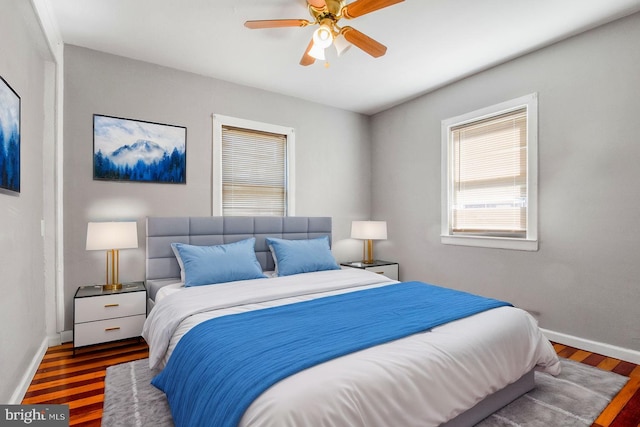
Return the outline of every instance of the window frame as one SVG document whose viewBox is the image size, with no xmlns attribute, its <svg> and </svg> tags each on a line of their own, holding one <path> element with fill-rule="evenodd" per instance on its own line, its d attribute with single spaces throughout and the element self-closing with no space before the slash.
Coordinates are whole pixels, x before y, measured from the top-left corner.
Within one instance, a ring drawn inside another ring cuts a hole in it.
<svg viewBox="0 0 640 427">
<path fill-rule="evenodd" d="M 538 98 L 537 93 L 533 93 L 441 121 L 441 244 L 532 251 L 538 251 Z M 510 237 L 452 234 L 451 229 L 451 214 L 450 203 L 453 192 L 453 142 L 451 136 L 451 128 L 480 121 L 518 110 L 526 107 L 527 115 L 527 212 L 526 216 L 527 224 L 525 238 Z"/>
<path fill-rule="evenodd" d="M 222 131 L 224 126 L 232 127 L 250 130 L 284 135 L 286 138 L 286 153 L 285 166 L 286 186 L 287 196 L 285 216 L 295 216 L 295 132 L 294 128 L 217 114 L 213 114 L 212 171 L 212 215 L 223 216 L 222 189 L 223 180 L 222 175 Z"/>
</svg>

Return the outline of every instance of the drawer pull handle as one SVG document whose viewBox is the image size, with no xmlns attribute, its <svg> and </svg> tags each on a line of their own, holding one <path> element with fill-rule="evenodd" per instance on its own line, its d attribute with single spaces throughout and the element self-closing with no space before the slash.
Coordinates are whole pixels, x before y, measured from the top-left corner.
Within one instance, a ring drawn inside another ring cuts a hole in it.
<svg viewBox="0 0 640 427">
<path fill-rule="evenodd" d="M 381 271 L 378 272 L 376 272 L 376 273 L 381 275 L 385 273 Z"/>
<path fill-rule="evenodd" d="M 119 327 L 113 327 L 109 328 L 105 328 L 105 332 L 118 330 L 121 328 Z"/>
<path fill-rule="evenodd" d="M 120 305 L 117 303 L 113 303 L 115 304 L 105 304 L 104 307 L 106 308 L 113 307 L 117 307 Z"/>
</svg>

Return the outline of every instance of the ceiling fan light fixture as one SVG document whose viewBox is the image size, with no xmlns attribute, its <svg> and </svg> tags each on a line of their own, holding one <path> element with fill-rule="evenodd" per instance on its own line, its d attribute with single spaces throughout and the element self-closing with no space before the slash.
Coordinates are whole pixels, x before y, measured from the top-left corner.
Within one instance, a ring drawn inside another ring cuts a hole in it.
<svg viewBox="0 0 640 427">
<path fill-rule="evenodd" d="M 333 40 L 333 35 L 330 27 L 326 24 L 322 24 L 318 29 L 316 29 L 313 35 L 314 46 L 317 46 L 323 49 L 328 47 L 332 44 Z"/>
<path fill-rule="evenodd" d="M 325 48 L 320 46 L 314 42 L 312 48 L 308 51 L 308 55 L 318 60 L 325 60 Z"/>
<path fill-rule="evenodd" d="M 387 47 L 361 32 L 349 26 L 341 27 L 338 22 L 343 18 L 350 19 L 356 18 L 404 1 L 405 0 L 351 0 L 348 5 L 346 0 L 306 0 L 312 20 L 302 19 L 284 19 L 250 20 L 245 22 L 245 26 L 250 29 L 297 27 L 305 27 L 311 25 L 318 25 L 300 61 L 300 65 L 308 66 L 314 63 L 316 59 L 325 61 L 325 49 L 334 44 L 338 55 L 341 56 L 353 45 L 376 59 L 382 56 L 387 52 Z"/>
<path fill-rule="evenodd" d="M 343 55 L 345 52 L 349 50 L 352 45 L 348 42 L 344 36 L 340 33 L 334 39 L 333 43 L 336 49 L 337 53 L 339 57 Z"/>
</svg>

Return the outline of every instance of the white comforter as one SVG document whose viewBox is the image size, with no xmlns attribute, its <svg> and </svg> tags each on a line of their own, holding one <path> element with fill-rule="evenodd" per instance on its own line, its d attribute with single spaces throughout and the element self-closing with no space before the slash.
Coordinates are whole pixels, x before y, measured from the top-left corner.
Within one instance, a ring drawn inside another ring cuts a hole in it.
<svg viewBox="0 0 640 427">
<path fill-rule="evenodd" d="M 538 328 L 536 322 L 528 313 L 514 307 L 501 307 L 437 327 L 428 332 L 415 335 L 335 359 L 299 373 L 277 383 L 262 394 L 246 411 L 241 422 L 241 426 L 296 426 L 305 425 L 388 426 L 393 425 L 418 426 L 438 425 L 451 419 L 473 406 L 488 395 L 510 384 L 535 367 L 553 374 L 559 373 L 560 366 L 554 349 Z M 210 318 L 395 283 L 380 275 L 357 269 L 345 269 L 268 279 L 253 280 L 188 288 L 169 294 L 156 303 L 144 326 L 143 335 L 150 347 L 150 368 L 163 368 L 180 338 L 195 325 Z"/>
</svg>

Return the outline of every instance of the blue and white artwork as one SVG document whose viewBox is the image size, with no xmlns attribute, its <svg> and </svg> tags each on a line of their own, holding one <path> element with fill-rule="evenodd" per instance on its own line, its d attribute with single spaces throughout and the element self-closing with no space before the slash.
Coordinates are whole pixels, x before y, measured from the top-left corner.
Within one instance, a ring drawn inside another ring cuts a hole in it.
<svg viewBox="0 0 640 427">
<path fill-rule="evenodd" d="M 0 77 L 0 191 L 10 193 L 20 193 L 20 98 L 2 77 Z"/>
<path fill-rule="evenodd" d="M 119 118 L 101 115 L 94 115 L 94 180 L 109 180 L 162 183 L 186 183 L 186 127 L 162 124 L 136 120 Z"/>
</svg>

